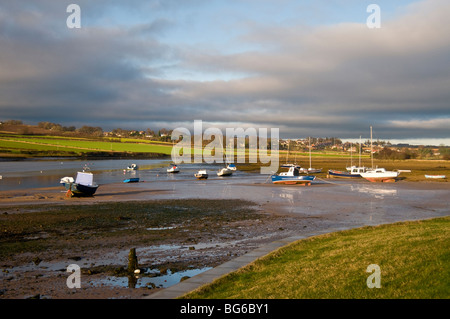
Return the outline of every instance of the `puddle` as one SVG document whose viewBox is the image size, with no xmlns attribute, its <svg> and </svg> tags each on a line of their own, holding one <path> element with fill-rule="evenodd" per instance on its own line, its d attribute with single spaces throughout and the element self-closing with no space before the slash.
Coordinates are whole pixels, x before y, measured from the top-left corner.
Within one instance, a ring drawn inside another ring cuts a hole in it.
<svg viewBox="0 0 450 319">
<path fill-rule="evenodd" d="M 147 228 L 147 230 L 153 231 L 166 230 L 173 229 L 177 228 L 174 226 L 170 226 L 172 227 L 161 227 L 157 228 L 159 227 L 153 228 Z"/>
<path fill-rule="evenodd" d="M 203 267 L 205 268 L 191 269 L 172 273 L 171 270 L 167 270 L 167 274 L 161 276 L 159 270 L 155 269 L 149 269 L 142 274 L 125 277 L 121 277 L 109 276 L 103 279 L 96 280 L 89 283 L 95 287 L 104 286 L 127 288 L 166 288 L 179 283 L 183 277 L 192 277 L 213 268 L 211 267 Z M 152 274 L 156 276 L 146 276 Z"/>
</svg>

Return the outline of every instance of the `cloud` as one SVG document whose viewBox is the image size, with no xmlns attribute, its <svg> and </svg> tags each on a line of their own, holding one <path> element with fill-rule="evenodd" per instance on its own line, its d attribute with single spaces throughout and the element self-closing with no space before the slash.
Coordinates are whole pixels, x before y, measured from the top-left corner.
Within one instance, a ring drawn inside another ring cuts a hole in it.
<svg viewBox="0 0 450 319">
<path fill-rule="evenodd" d="M 446 23 L 450 2 L 441 0 L 431 0 L 414 3 L 405 8 L 402 14 L 390 20 L 383 20 L 381 29 L 368 29 L 364 23 L 345 23 L 307 26 L 288 19 L 286 23 L 268 24 L 240 12 L 239 16 L 243 18 L 230 35 L 221 23 L 206 25 L 205 13 L 220 17 L 208 1 L 144 1 L 134 0 L 126 5 L 118 1 L 81 1 L 83 27 L 78 30 L 69 30 L 65 25 L 67 3 L 41 0 L 29 5 L 13 1 L 0 4 L 0 110 L 2 118 L 18 118 L 35 122 L 48 120 L 65 124 L 83 123 L 110 128 L 176 126 L 199 119 L 212 123 L 234 123 L 253 124 L 258 127 L 279 127 L 281 135 L 297 137 L 313 135 L 320 136 L 357 137 L 372 125 L 377 128 L 381 138 L 448 137 L 444 124 L 448 124 L 450 93 L 450 25 Z M 196 26 L 192 30 L 201 31 L 218 40 L 207 44 L 191 40 L 186 26 L 193 20 Z M 226 48 L 219 42 L 222 36 L 225 40 Z M 252 1 L 244 3 L 251 9 Z"/>
</svg>

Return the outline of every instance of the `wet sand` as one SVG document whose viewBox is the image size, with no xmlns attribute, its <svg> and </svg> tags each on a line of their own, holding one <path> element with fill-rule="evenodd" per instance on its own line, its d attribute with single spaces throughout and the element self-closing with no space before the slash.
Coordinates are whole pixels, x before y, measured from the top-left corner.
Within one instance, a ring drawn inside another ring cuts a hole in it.
<svg viewBox="0 0 450 319">
<path fill-rule="evenodd" d="M 448 199 L 450 188 L 449 183 L 414 183 L 402 182 L 383 184 L 360 181 L 320 180 L 309 187 L 265 184 L 265 178 L 261 177 L 245 184 L 240 179 L 181 180 L 162 182 L 148 182 L 128 185 L 118 184 L 101 185 L 94 198 L 67 198 L 63 187 L 0 192 L 0 212 L 9 214 L 32 213 L 30 207 L 51 207 L 68 205 L 153 200 L 216 199 L 231 203 L 236 200 L 245 200 L 255 203 L 252 207 L 260 216 L 228 223 L 217 219 L 214 230 L 205 229 L 201 237 L 187 244 L 186 238 L 168 241 L 160 240 L 151 246 L 136 247 L 140 263 L 147 266 L 169 264 L 193 268 L 214 267 L 269 242 L 291 236 L 311 236 L 324 231 L 329 232 L 369 225 L 376 225 L 401 221 L 422 219 L 450 215 L 450 205 Z M 13 260 L 0 260 L 2 286 L 0 290 L 0 298 L 26 298 L 37 295 L 47 298 L 140 298 L 159 290 L 150 286 L 132 288 L 106 280 L 104 272 L 85 274 L 90 282 L 80 289 L 67 289 L 66 281 L 69 274 L 64 271 L 68 264 L 80 262 L 88 269 L 103 264 L 125 264 L 129 247 L 125 243 L 134 241 L 132 236 L 123 239 L 121 249 L 113 249 L 107 245 L 107 237 L 101 242 L 93 242 L 88 252 L 78 251 L 74 245 L 73 253 L 52 251 L 41 255 L 42 261 L 37 264 L 30 262 L 36 256 L 30 252 L 25 252 Z M 136 280 L 143 282 L 145 277 Z"/>
</svg>

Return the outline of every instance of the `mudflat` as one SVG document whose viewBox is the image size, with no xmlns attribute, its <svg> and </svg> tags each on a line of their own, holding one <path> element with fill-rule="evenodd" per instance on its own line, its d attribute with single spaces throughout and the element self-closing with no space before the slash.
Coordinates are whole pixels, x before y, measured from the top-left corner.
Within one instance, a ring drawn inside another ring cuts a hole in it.
<svg viewBox="0 0 450 319">
<path fill-rule="evenodd" d="M 266 243 L 291 236 L 306 236 L 363 226 L 450 215 L 448 199 L 450 188 L 448 183 L 416 183 L 400 182 L 385 185 L 365 182 L 349 182 L 317 183 L 309 187 L 283 186 L 261 183 L 224 185 L 219 182 L 182 183 L 176 182 L 170 183 L 156 183 L 140 184 L 125 188 L 117 184 L 103 185 L 93 198 L 69 198 L 61 188 L 50 188 L 0 192 L 0 275 L 1 281 L 0 298 L 6 299 L 21 298 L 141 298 L 190 276 L 242 255 Z M 73 263 L 81 268 L 81 288 L 68 288 L 67 280 L 71 274 L 66 268 Z M 136 247 L 139 274 L 127 273 L 128 253 Z"/>
</svg>

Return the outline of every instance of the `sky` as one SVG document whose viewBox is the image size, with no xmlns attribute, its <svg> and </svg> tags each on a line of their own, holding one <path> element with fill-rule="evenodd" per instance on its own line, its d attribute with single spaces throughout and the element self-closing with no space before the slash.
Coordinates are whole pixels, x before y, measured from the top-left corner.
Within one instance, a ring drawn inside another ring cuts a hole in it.
<svg viewBox="0 0 450 319">
<path fill-rule="evenodd" d="M 117 128 L 142 130 L 185 127 L 192 131 L 194 120 L 203 120 L 204 127 L 233 128 L 279 128 L 280 138 L 333 137 L 356 140 L 369 138 L 372 125 L 375 138 L 415 144 L 450 144 L 450 14 L 450 1 L 446 0 L 308 0 L 158 0 L 68 0 L 0 1 L 0 120 L 17 119 L 30 124 L 48 121 L 68 126 L 101 126 L 105 131 Z M 73 3 L 80 7 L 80 28 L 69 28 L 67 7 Z M 380 7 L 380 28 L 369 28 L 366 22 L 372 12 L 366 12 L 372 2 Z"/>
</svg>

